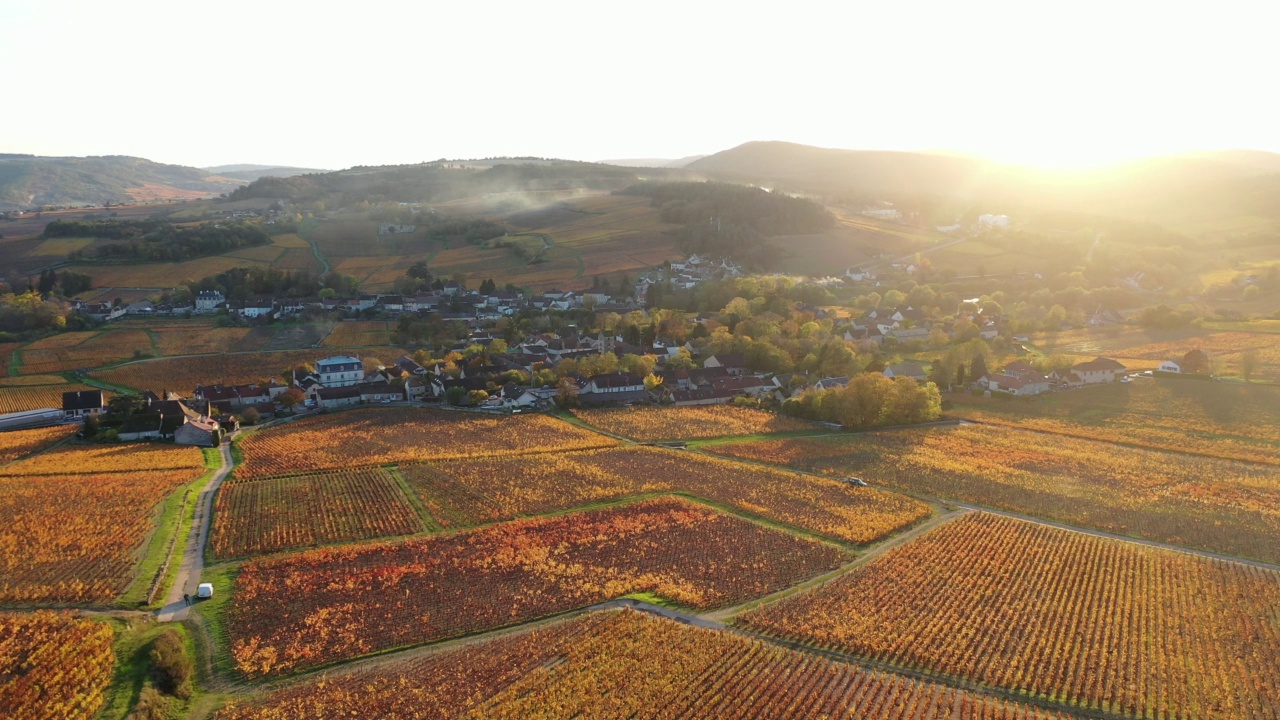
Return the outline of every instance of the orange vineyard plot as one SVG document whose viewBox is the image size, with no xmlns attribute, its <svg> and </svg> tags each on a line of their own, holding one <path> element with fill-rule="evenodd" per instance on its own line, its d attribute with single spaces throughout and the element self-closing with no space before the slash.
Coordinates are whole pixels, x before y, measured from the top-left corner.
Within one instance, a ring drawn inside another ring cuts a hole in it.
<svg viewBox="0 0 1280 720">
<path fill-rule="evenodd" d="M 26 430 L 13 431 L 0 433 L 0 463 L 6 463 L 40 450 L 69 437 L 77 432 L 77 426 L 72 425 Z"/>
<path fill-rule="evenodd" d="M 49 384 L 30 386 L 16 386 L 0 387 L 0 414 L 48 408 L 62 410 L 62 394 L 66 392 L 95 389 L 83 384 L 63 384 Z M 110 398 L 110 393 L 104 393 L 104 399 Z"/>
<path fill-rule="evenodd" d="M 1280 387 L 1161 379 L 1069 392 L 1015 401 L 954 395 L 952 414 L 971 420 L 1091 439 L 1230 459 L 1280 464 Z"/>
<path fill-rule="evenodd" d="M 151 331 L 156 345 L 161 355 L 193 355 L 225 352 L 231 349 L 251 331 L 247 328 L 162 328 Z"/>
<path fill-rule="evenodd" d="M 150 511 L 177 487 L 194 479 L 199 473 L 176 471 L 46 476 L 0 476 L 0 600 L 18 602 L 106 603 L 125 590 L 132 579 L 139 548 L 154 528 Z"/>
<path fill-rule="evenodd" d="M 171 358 L 126 364 L 116 368 L 94 372 L 92 376 L 112 384 L 142 390 L 190 392 L 200 385 L 225 384 L 229 385 L 264 382 L 272 378 L 279 380 L 283 371 L 304 363 L 313 362 L 333 353 L 320 350 L 301 350 L 295 351 L 223 354 L 183 358 Z"/>
<path fill-rule="evenodd" d="M 516 521 L 461 534 L 390 543 L 311 550 L 304 554 L 246 562 L 237 578 L 226 620 L 235 666 L 249 678 L 278 674 L 401 646 L 432 641 L 533 619 L 635 592 L 651 592 L 688 606 L 712 608 L 763 595 L 840 565 L 849 555 L 839 548 L 766 528 L 675 497 L 549 518 Z"/>
<path fill-rule="evenodd" d="M 104 704 L 104 694 L 112 677 L 115 656 L 112 649 L 113 631 L 107 624 L 64 614 L 37 612 L 33 613 L 0 613 L 0 711 L 5 717 L 26 720 L 90 720 Z"/>
<path fill-rule="evenodd" d="M 237 471 L 237 477 L 258 477 L 309 472 L 316 470 L 378 465 L 415 461 L 563 451 L 615 445 L 618 441 L 545 416 L 495 417 L 398 407 L 351 411 L 304 419 L 277 428 L 254 433 L 239 443 L 246 460 Z"/>
<path fill-rule="evenodd" d="M 323 342 L 325 346 L 353 347 L 375 345 L 389 345 L 391 333 L 395 325 L 387 321 L 344 321 L 334 324 L 333 328 Z"/>
<path fill-rule="evenodd" d="M 1273 718 L 1280 703 L 1280 632 L 1275 613 L 1280 604 L 1280 572 L 1122 542 L 976 512 L 951 523 L 821 587 L 749 613 L 741 620 L 746 627 L 895 664 L 918 668 L 1129 717 L 1210 717 L 1238 720 Z"/>
<path fill-rule="evenodd" d="M 783 718 L 794 720 L 855 717 L 882 720 L 1057 720 L 1065 716 L 936 684 L 863 669 L 775 647 L 725 631 L 702 629 L 630 611 L 592 613 L 530 632 L 488 640 L 461 648 L 290 686 L 259 701 L 229 706 L 215 715 L 216 720 L 334 719 L 358 716 L 372 720 L 423 720 L 517 718 L 550 718 L 664 720 L 679 718 Z"/>
<path fill-rule="evenodd" d="M 728 436 L 787 432 L 818 429 L 814 424 L 761 410 L 724 405 L 711 406 L 691 406 L 597 410 L 575 410 L 574 414 L 587 423 L 608 432 L 647 442 L 662 440 L 689 439 L 701 439 Z"/>
<path fill-rule="evenodd" d="M 158 444 L 141 444 L 131 443 L 108 445 L 67 445 L 27 459 L 4 468 L 0 473 L 18 476 L 165 470 L 203 471 L 204 460 L 201 450 L 195 447 Z"/>
<path fill-rule="evenodd" d="M 916 493 L 1039 516 L 1072 524 L 1275 562 L 1280 560 L 1280 474 L 1274 466 L 1124 447 L 1106 443 L 991 426 L 899 430 L 829 438 L 784 439 L 716 445 L 712 450 L 728 456 L 789 465 L 830 475 L 856 474 L 871 482 Z"/>
<path fill-rule="evenodd" d="M 215 517 L 211 542 L 214 555 L 220 558 L 237 557 L 338 542 L 416 533 L 423 530 L 422 522 L 395 479 L 379 468 L 247 481 L 234 480 L 221 486 L 215 505 Z"/>
<path fill-rule="evenodd" d="M 436 519 L 448 528 L 544 513 L 585 504 L 653 492 L 681 492 L 776 521 L 851 543 L 868 543 L 930 515 L 929 506 L 905 496 L 869 488 L 859 488 L 840 482 L 685 452 L 644 447 L 625 447 L 585 452 L 543 455 L 536 457 L 486 457 L 435 463 L 433 467 L 404 465 L 402 472 Z"/>
</svg>

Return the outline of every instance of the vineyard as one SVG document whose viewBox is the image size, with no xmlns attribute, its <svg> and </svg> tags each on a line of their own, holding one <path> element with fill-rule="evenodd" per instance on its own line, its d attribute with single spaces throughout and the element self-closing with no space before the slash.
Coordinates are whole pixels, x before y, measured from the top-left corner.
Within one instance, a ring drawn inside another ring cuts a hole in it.
<svg viewBox="0 0 1280 720">
<path fill-rule="evenodd" d="M 405 462 L 530 453 L 548 453 L 616 445 L 615 440 L 542 415 L 495 417 L 398 407 L 351 411 L 300 420 L 275 429 L 253 433 L 240 442 L 246 461 L 237 470 L 237 477 L 245 478 L 304 473 L 318 470 L 380 465 Z"/>
<path fill-rule="evenodd" d="M 172 328 L 160 328 L 150 331 L 160 355 L 192 355 L 224 352 L 245 338 L 250 332 L 250 328 L 199 328 L 176 327 Z"/>
<path fill-rule="evenodd" d="M 40 450 L 69 437 L 77 432 L 77 426 L 57 426 L 53 427 L 28 430 L 11 431 L 0 433 L 0 465 Z M 4 472 L 6 468 L 0 468 L 0 472 Z"/>
<path fill-rule="evenodd" d="M 1275 621 L 1275 609 L 1280 606 L 1280 573 L 974 512 L 827 584 L 749 613 L 739 620 L 748 628 L 872 658 L 1129 717 L 1256 719 L 1273 718 L 1280 705 L 1280 628 Z"/>
<path fill-rule="evenodd" d="M 1099 388 L 1015 401 L 959 395 L 953 397 L 953 415 L 977 421 L 1030 429 L 1083 438 L 1239 460 L 1280 464 L 1280 390 L 1272 387 L 1171 380 Z"/>
<path fill-rule="evenodd" d="M 423 530 L 422 522 L 394 478 L 381 469 L 364 469 L 249 481 L 231 481 L 224 484 L 217 496 L 211 542 L 213 556 L 220 558 L 238 557 L 338 542 L 417 533 Z"/>
<path fill-rule="evenodd" d="M 38 612 L 30 614 L 0 613 L 0 707 L 5 717 L 23 720 L 91 720 L 104 703 L 106 689 L 112 677 L 115 656 L 112 648 L 113 632 L 107 624 L 64 614 Z"/>
<path fill-rule="evenodd" d="M 0 414 L 48 408 L 61 410 L 63 392 L 97 389 L 86 385 L 64 383 L 24 386 L 0 387 Z M 104 392 L 104 400 L 110 397 L 112 393 Z"/>
<path fill-rule="evenodd" d="M 728 436 L 787 432 L 817 429 L 813 424 L 761 410 L 725 405 L 711 406 L 668 406 L 649 408 L 632 408 L 597 410 L 575 410 L 574 414 L 587 423 L 608 432 L 642 441 L 650 441 L 681 439 L 701 439 Z"/>
<path fill-rule="evenodd" d="M 203 473 L 204 461 L 201 449 L 191 446 L 131 443 L 108 445 L 66 445 L 0 469 L 0 474 L 21 476 L 173 470 Z"/>
<path fill-rule="evenodd" d="M 0 602 L 106 603 L 124 591 L 134 576 L 140 549 L 154 529 L 153 509 L 175 489 L 198 478 L 205 470 L 200 450 L 188 447 L 123 445 L 60 448 L 0 467 Z"/>
<path fill-rule="evenodd" d="M 199 385 L 257 383 L 280 377 L 282 372 L 303 363 L 313 362 L 333 353 L 318 350 L 298 350 L 275 352 L 252 352 L 154 360 L 127 364 L 115 368 L 90 373 L 93 377 L 112 384 L 142 390 L 154 389 L 158 393 L 162 388 L 174 391 L 189 392 Z"/>
<path fill-rule="evenodd" d="M 291 556 L 251 561 L 241 567 L 227 614 L 227 631 L 236 668 L 250 678 L 275 675 L 384 650 L 498 627 L 581 607 L 630 593 L 650 592 L 687 606 L 710 609 L 763 595 L 838 566 L 849 558 L 840 548 L 763 527 L 678 498 L 667 498 L 568 515 L 516 521 L 471 532 L 391 543 L 318 549 Z"/>
<path fill-rule="evenodd" d="M 713 451 L 734 457 L 784 464 L 832 475 L 858 474 L 870 482 L 921 494 L 1023 513 L 1077 525 L 1274 562 L 1280 561 L 1280 473 L 1272 466 L 1116 446 L 1112 444 L 990 426 L 965 426 L 869 433 L 837 438 L 768 440 L 714 446 Z"/>
<path fill-rule="evenodd" d="M 930 515 L 929 506 L 905 496 L 781 470 L 733 462 L 693 453 L 645 447 L 625 447 L 583 452 L 547 454 L 532 460 L 526 457 L 487 457 L 435 463 L 431 466 L 403 466 L 402 473 L 438 522 L 448 528 L 545 513 L 595 502 L 654 492 L 684 493 L 839 540 L 860 544 L 871 542 Z"/>
<path fill-rule="evenodd" d="M 132 358 L 137 354 L 149 354 L 154 352 L 149 336 L 143 330 L 124 330 L 108 332 L 72 332 L 51 336 L 24 346 L 20 351 L 21 360 L 20 373 L 26 375 L 57 373 L 70 370 L 95 367 Z"/>
<path fill-rule="evenodd" d="M 939 685 L 871 671 L 778 648 L 725 631 L 701 629 L 629 611 L 594 613 L 534 631 L 501 637 L 453 650 L 384 665 L 372 670 L 344 673 L 283 688 L 258 701 L 228 706 L 215 715 L 215 720 L 325 720 L 358 716 L 372 720 L 423 720 L 511 718 L 630 718 L 648 720 L 756 717 L 807 720 L 841 717 L 860 717 L 890 720 L 1062 720 L 1064 716 Z"/>
<path fill-rule="evenodd" d="M 345 321 L 336 323 L 324 340 L 322 344 L 328 347 L 355 347 L 381 345 L 390 344 L 391 334 L 395 324 L 387 321 Z"/>
</svg>

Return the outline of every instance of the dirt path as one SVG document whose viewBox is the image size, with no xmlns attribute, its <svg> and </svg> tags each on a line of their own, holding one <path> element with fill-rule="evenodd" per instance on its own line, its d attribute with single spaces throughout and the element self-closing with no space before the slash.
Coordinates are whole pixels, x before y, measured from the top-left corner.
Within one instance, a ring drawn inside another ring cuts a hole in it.
<svg viewBox="0 0 1280 720">
<path fill-rule="evenodd" d="M 213 499 L 219 487 L 231 470 L 233 465 L 229 442 L 225 442 L 219 447 L 223 465 L 212 477 L 197 498 L 195 520 L 192 524 L 176 577 L 163 606 L 157 613 L 157 618 L 160 622 L 181 621 L 187 618 L 189 610 L 183 599 L 183 594 L 195 595 L 204 565 L 204 551 L 209 537 Z"/>
</svg>

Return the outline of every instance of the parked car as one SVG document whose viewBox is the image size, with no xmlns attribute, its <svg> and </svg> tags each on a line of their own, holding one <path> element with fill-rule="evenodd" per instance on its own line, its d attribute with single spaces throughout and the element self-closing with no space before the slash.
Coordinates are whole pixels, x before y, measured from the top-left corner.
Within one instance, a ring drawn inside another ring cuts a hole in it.
<svg viewBox="0 0 1280 720">
<path fill-rule="evenodd" d="M 868 485 L 863 479 L 853 476 L 849 477 L 844 480 L 849 484 L 854 485 L 860 487 L 867 487 Z"/>
</svg>

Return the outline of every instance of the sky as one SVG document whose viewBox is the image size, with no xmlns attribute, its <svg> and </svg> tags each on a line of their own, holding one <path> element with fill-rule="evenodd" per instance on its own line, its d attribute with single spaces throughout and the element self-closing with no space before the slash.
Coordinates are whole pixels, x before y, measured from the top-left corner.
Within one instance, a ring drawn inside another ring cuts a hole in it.
<svg viewBox="0 0 1280 720">
<path fill-rule="evenodd" d="M 1274 2 L 983 2 L 710 2 L 441 2 L 137 1 L 0 0 L 0 70 L 7 86 L 0 98 L 0 151 L 48 155 L 131 155 L 191 166 L 254 163 L 326 168 L 500 156 L 533 156 L 577 159 L 672 158 L 717 152 L 751 140 L 781 140 L 827 147 L 886 150 L 945 150 L 1052 167 L 1078 167 L 1174 152 L 1245 148 L 1280 152 L 1280 102 L 1274 95 L 1280 48 L 1273 35 L 1280 12 Z"/>
</svg>

